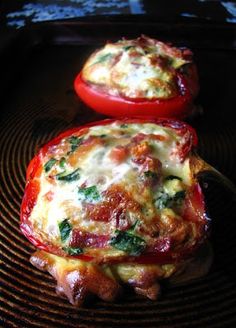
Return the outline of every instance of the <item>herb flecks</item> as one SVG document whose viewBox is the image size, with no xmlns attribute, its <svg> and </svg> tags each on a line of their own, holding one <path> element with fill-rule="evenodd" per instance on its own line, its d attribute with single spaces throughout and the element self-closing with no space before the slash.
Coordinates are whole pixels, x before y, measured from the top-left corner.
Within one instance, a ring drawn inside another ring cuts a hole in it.
<svg viewBox="0 0 236 328">
<path fill-rule="evenodd" d="M 72 229 L 72 226 L 69 221 L 67 217 L 66 219 L 65 219 L 58 224 L 59 229 L 60 233 L 61 241 L 64 242 L 68 239 L 69 236 Z"/>
<path fill-rule="evenodd" d="M 51 159 L 47 161 L 44 165 L 44 171 L 47 173 L 50 171 L 57 161 L 55 158 L 51 158 Z"/>
<path fill-rule="evenodd" d="M 69 155 L 75 151 L 79 146 L 83 140 L 83 139 L 81 136 L 80 138 L 76 136 L 71 136 L 68 140 L 71 146 L 70 152 L 69 150 L 67 154 L 68 155 Z"/>
<path fill-rule="evenodd" d="M 71 173 L 67 174 L 65 173 L 67 172 L 63 172 L 56 175 L 56 179 L 60 181 L 66 182 L 70 182 L 78 180 L 80 177 L 79 168 L 76 169 L 76 170 Z"/>
<path fill-rule="evenodd" d="M 68 247 L 64 247 L 62 248 L 67 254 L 72 255 L 79 255 L 83 253 L 83 249 L 76 247 L 78 248 Z"/>
<path fill-rule="evenodd" d="M 65 166 L 66 162 L 66 158 L 64 157 L 62 157 L 59 162 L 59 167 L 63 169 Z"/>
<path fill-rule="evenodd" d="M 174 175 L 170 175 L 165 177 L 165 181 L 171 180 L 175 180 L 176 179 L 180 181 L 182 181 L 182 178 L 179 177 Z"/>
<path fill-rule="evenodd" d="M 78 190 L 79 200 L 83 201 L 92 202 L 96 202 L 100 200 L 101 198 L 101 197 L 98 191 L 96 186 L 94 185 L 95 186 L 85 187 L 80 187 Z"/>
<path fill-rule="evenodd" d="M 117 249 L 125 252 L 132 256 L 137 256 L 141 254 L 144 250 L 146 248 L 146 244 L 145 240 L 138 236 L 133 234 L 132 231 L 121 231 L 117 230 L 115 233 L 117 234 L 110 240 L 110 245 Z"/>
<path fill-rule="evenodd" d="M 176 206 L 180 206 L 185 197 L 186 193 L 186 191 L 184 190 L 182 190 L 175 193 L 174 196 L 170 196 L 170 195 L 164 192 L 161 193 L 160 196 L 156 199 L 155 204 L 156 207 L 161 210 L 165 208 L 172 208 Z"/>
<path fill-rule="evenodd" d="M 128 124 L 122 124 L 121 123 L 120 128 L 128 128 Z"/>
<path fill-rule="evenodd" d="M 111 53 L 107 53 L 107 54 L 102 55 L 98 57 L 97 61 L 93 63 L 93 65 L 97 64 L 102 63 L 110 59 L 111 57 L 112 59 L 112 55 Z"/>
<path fill-rule="evenodd" d="M 128 46 L 124 46 L 123 48 L 126 52 L 127 51 L 133 48 L 134 50 L 135 46 L 133 45 L 126 45 Z"/>
</svg>

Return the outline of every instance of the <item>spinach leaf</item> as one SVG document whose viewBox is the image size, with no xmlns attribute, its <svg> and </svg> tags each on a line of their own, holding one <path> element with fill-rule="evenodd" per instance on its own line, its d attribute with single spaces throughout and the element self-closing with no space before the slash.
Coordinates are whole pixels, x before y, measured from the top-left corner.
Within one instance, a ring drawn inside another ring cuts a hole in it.
<svg viewBox="0 0 236 328">
<path fill-rule="evenodd" d="M 110 241 L 110 245 L 111 245 L 116 248 L 116 249 L 121 250 L 129 254 L 129 255 L 136 256 L 140 255 L 142 253 L 146 246 L 146 244 L 145 240 L 140 237 L 135 235 L 128 231 L 121 231 L 117 230 L 115 235 Z"/>
<path fill-rule="evenodd" d="M 66 158 L 64 157 L 62 157 L 59 162 L 59 164 L 60 168 L 64 168 L 66 163 Z"/>
<path fill-rule="evenodd" d="M 79 196 L 79 200 L 85 200 L 89 202 L 99 201 L 101 198 L 101 197 L 98 191 L 96 186 L 95 185 L 93 186 L 83 188 L 79 188 L 78 191 Z"/>
<path fill-rule="evenodd" d="M 84 252 L 83 251 L 81 248 L 80 248 L 64 247 L 63 250 L 70 255 L 78 255 Z"/>
<path fill-rule="evenodd" d="M 166 193 L 163 192 L 160 196 L 156 199 L 155 204 L 156 207 L 161 210 L 165 208 L 169 208 L 172 207 L 172 197 L 171 197 Z"/>
<path fill-rule="evenodd" d="M 59 229 L 61 238 L 62 243 L 63 242 L 65 242 L 68 238 L 72 229 L 72 227 L 67 218 L 65 219 L 58 224 Z"/>
<path fill-rule="evenodd" d="M 122 124 L 121 123 L 120 128 L 128 128 L 128 124 Z"/>
<path fill-rule="evenodd" d="M 80 138 L 76 136 L 71 136 L 68 140 L 71 145 L 71 150 L 66 154 L 68 155 L 72 153 L 76 150 L 83 140 L 83 139 L 81 136 Z"/>
<path fill-rule="evenodd" d="M 46 173 L 49 172 L 54 165 L 57 161 L 55 158 L 51 158 L 49 161 L 44 164 L 44 170 Z"/>
<path fill-rule="evenodd" d="M 102 63 L 106 61 L 111 58 L 112 58 L 112 54 L 110 53 L 106 53 L 108 54 L 101 55 L 96 62 L 93 63 L 93 65 L 100 63 Z"/>
<path fill-rule="evenodd" d="M 127 51 L 131 49 L 136 47 L 132 45 L 127 45 L 129 46 L 125 46 L 122 48 L 126 51 Z"/>
<path fill-rule="evenodd" d="M 76 170 L 71 173 L 70 173 L 66 175 L 65 176 L 65 172 L 60 173 L 56 175 L 57 180 L 67 182 L 71 182 L 79 179 L 80 177 L 79 170 L 81 169 L 77 168 Z"/>
<path fill-rule="evenodd" d="M 181 205 L 184 198 L 185 198 L 186 192 L 183 190 L 176 192 L 174 196 L 171 197 L 169 194 L 163 192 L 160 196 L 156 199 L 155 204 L 156 207 L 161 210 L 165 208 L 170 208 Z"/>
<path fill-rule="evenodd" d="M 181 205 L 182 202 L 186 195 L 186 194 L 185 190 L 181 190 L 183 191 L 179 191 L 174 195 L 173 200 L 177 205 Z"/>
<path fill-rule="evenodd" d="M 174 175 L 170 175 L 166 177 L 165 180 L 165 181 L 172 180 L 176 179 L 182 181 L 182 178 L 179 177 Z"/>
</svg>

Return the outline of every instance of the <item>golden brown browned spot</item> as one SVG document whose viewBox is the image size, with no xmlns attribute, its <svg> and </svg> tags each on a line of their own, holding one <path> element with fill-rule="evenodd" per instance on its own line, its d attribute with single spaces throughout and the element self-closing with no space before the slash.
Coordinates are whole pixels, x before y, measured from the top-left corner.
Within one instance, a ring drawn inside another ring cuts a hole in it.
<svg viewBox="0 0 236 328">
<path fill-rule="evenodd" d="M 56 279 L 57 283 L 56 291 L 61 296 L 66 296 L 69 300 L 71 304 L 77 305 L 81 305 L 87 296 L 93 294 L 105 301 L 112 301 L 121 293 L 121 288 L 117 282 L 103 273 L 98 266 L 85 262 L 58 257 L 42 251 L 36 251 L 31 257 L 30 262 L 39 269 L 43 271 L 47 271 Z"/>
<path fill-rule="evenodd" d="M 88 296 L 95 295 L 99 298 L 105 301 L 113 301 L 122 293 L 122 288 L 120 284 L 124 283 L 133 287 L 136 293 L 156 301 L 160 291 L 158 280 L 169 277 L 176 271 L 175 265 L 149 265 L 130 263 L 112 264 L 99 266 L 94 263 L 75 259 L 61 257 L 37 250 L 31 257 L 30 262 L 41 271 L 48 271 L 54 277 L 57 282 L 56 291 L 60 296 L 67 297 L 70 302 L 75 305 L 80 306 Z"/>
</svg>

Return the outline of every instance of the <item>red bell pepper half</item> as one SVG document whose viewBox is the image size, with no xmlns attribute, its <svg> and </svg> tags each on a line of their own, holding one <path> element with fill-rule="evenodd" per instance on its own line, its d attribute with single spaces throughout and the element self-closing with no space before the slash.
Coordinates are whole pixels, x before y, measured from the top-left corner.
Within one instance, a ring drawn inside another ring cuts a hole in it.
<svg viewBox="0 0 236 328">
<path fill-rule="evenodd" d="M 141 119 L 137 118 L 133 119 L 126 118 L 118 120 L 109 119 L 92 123 L 86 125 L 71 129 L 61 134 L 45 145 L 32 160 L 29 165 L 27 171 L 27 178 L 25 192 L 21 207 L 21 222 L 20 227 L 23 233 L 35 247 L 60 256 L 69 256 L 62 249 L 51 244 L 43 242 L 39 240 L 30 221 L 30 215 L 37 201 L 37 198 L 40 191 L 40 185 L 37 179 L 42 171 L 42 159 L 49 148 L 59 143 L 61 139 L 67 137 L 76 132 L 79 136 L 88 131 L 89 127 L 100 125 L 105 125 L 117 122 L 121 124 L 134 123 L 145 123 L 149 122 L 173 129 L 181 136 L 185 136 L 185 144 L 178 150 L 180 158 L 184 159 L 188 156 L 195 159 L 191 161 L 195 165 L 191 168 L 194 172 L 196 167 L 201 167 L 203 166 L 195 164 L 201 161 L 192 151 L 197 146 L 197 137 L 193 128 L 183 122 L 167 119 Z M 184 202 L 182 215 L 184 219 L 196 223 L 197 236 L 193 244 L 182 249 L 172 251 L 170 247 L 172 241 L 167 238 L 159 239 L 157 243 L 139 256 L 126 256 L 125 261 L 131 261 L 141 263 L 172 263 L 191 255 L 194 250 L 204 241 L 207 234 L 208 226 L 209 222 L 206 215 L 204 197 L 197 179 L 193 178 L 193 183 L 190 191 Z M 81 245 L 89 246 L 102 247 L 106 246 L 110 236 L 102 235 L 101 239 L 94 234 L 80 232 L 79 230 L 74 230 L 72 244 L 81 243 Z M 85 253 L 72 256 L 86 261 L 95 260 L 89 255 Z M 111 262 L 121 261 L 119 259 L 112 259 Z"/>
</svg>

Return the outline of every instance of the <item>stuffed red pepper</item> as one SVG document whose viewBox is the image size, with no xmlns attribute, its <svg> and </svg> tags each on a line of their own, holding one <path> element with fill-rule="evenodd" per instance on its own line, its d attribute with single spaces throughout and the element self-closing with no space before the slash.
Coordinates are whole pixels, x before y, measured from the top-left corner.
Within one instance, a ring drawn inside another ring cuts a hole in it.
<svg viewBox="0 0 236 328">
<path fill-rule="evenodd" d="M 108 42 L 103 48 L 96 51 L 89 57 L 81 71 L 77 76 L 74 83 L 75 90 L 81 99 L 90 107 L 96 111 L 109 116 L 148 117 L 154 118 L 159 117 L 184 118 L 191 115 L 194 108 L 193 101 L 198 93 L 199 88 L 197 70 L 192 58 L 192 53 L 189 49 L 183 48 L 177 48 L 170 45 L 145 36 L 142 36 L 136 39 L 130 40 L 123 39 L 115 43 Z"/>
<path fill-rule="evenodd" d="M 204 197 L 196 175 L 206 164 L 196 156 L 194 151 L 197 144 L 197 139 L 194 129 L 182 122 L 164 119 L 149 120 L 143 119 L 124 119 L 120 120 L 106 120 L 75 128 L 63 133 L 44 146 L 32 160 L 27 171 L 27 182 L 21 209 L 21 229 L 24 234 L 38 249 L 31 259 L 32 264 L 40 269 L 49 271 L 57 281 L 57 292 L 66 295 L 72 304 L 81 304 L 88 294 L 95 294 L 104 300 L 112 301 L 120 294 L 123 283 L 131 285 L 138 294 L 144 295 L 151 299 L 156 299 L 159 293 L 159 281 L 185 271 L 197 256 L 199 251 L 207 241 L 209 226 L 209 221 L 205 211 Z"/>
</svg>

